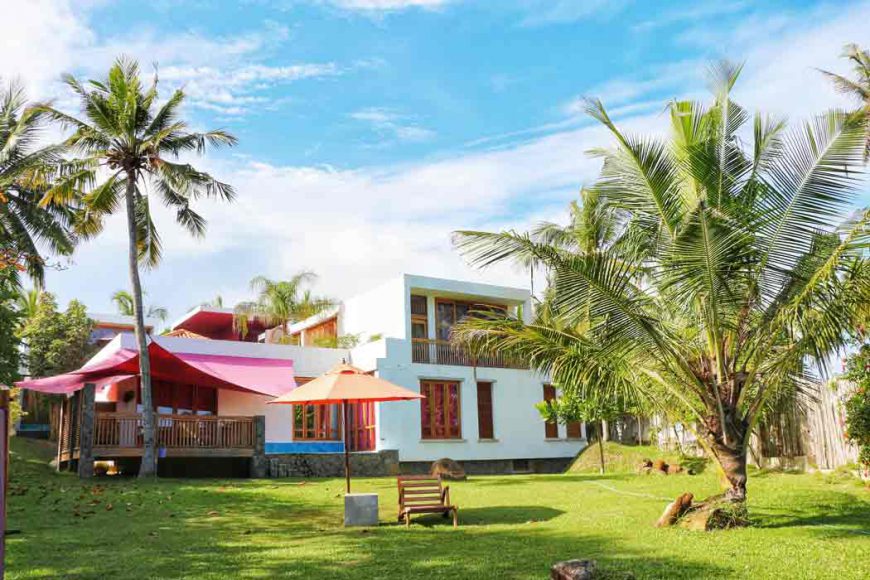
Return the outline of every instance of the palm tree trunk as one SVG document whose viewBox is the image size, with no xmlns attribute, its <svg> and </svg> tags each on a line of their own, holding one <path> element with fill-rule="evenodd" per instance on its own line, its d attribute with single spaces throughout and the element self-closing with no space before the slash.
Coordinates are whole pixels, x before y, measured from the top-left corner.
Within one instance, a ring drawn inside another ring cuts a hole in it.
<svg viewBox="0 0 870 580">
<path fill-rule="evenodd" d="M 135 320 L 135 334 L 139 353 L 140 383 L 143 412 L 143 453 L 138 477 L 148 477 L 156 475 L 155 417 L 153 410 L 150 365 L 142 300 L 142 291 L 138 266 L 137 232 L 135 221 L 135 174 L 131 172 L 127 174 L 127 185 L 125 198 L 127 216 L 129 269 Z"/>
<path fill-rule="evenodd" d="M 722 469 L 725 478 L 727 482 L 728 488 L 725 493 L 725 498 L 734 501 L 742 502 L 746 500 L 747 466 L 747 455 L 745 450 L 740 445 L 736 451 L 733 447 L 716 443 L 711 446 Z"/>
<path fill-rule="evenodd" d="M 598 427 L 599 432 L 598 435 L 598 444 L 600 460 L 600 473 L 605 475 L 605 458 L 603 444 L 603 436 L 605 421 L 600 421 Z"/>
</svg>

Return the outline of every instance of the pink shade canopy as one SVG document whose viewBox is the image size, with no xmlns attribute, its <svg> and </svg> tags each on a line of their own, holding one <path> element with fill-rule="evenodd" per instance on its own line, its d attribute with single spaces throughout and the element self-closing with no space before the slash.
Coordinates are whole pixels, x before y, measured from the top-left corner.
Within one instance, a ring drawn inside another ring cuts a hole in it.
<svg viewBox="0 0 870 580">
<path fill-rule="evenodd" d="M 152 341 L 148 346 L 151 363 L 152 378 L 165 381 L 244 391 L 275 397 L 288 392 L 296 386 L 293 371 L 293 363 L 289 360 L 171 352 Z M 96 383 L 98 388 L 139 374 L 139 354 L 135 349 L 120 348 L 104 359 L 85 365 L 77 371 L 53 377 L 18 382 L 15 386 L 48 393 L 70 393 L 80 389 L 87 383 Z"/>
<path fill-rule="evenodd" d="M 421 394 L 404 388 L 368 374 L 358 368 L 345 364 L 340 364 L 323 375 L 267 403 L 270 404 L 322 404 L 394 401 L 421 399 L 425 397 Z"/>
</svg>

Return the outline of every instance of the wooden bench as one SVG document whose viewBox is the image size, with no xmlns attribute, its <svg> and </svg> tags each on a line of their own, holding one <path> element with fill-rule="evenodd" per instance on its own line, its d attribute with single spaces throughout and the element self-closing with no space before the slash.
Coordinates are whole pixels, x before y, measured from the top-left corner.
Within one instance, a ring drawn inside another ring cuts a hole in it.
<svg viewBox="0 0 870 580">
<path fill-rule="evenodd" d="M 449 486 L 442 486 L 440 476 L 419 475 L 399 476 L 397 480 L 399 500 L 398 522 L 405 521 L 406 526 L 410 527 L 410 515 L 415 514 L 440 513 L 446 518 L 452 511 L 454 527 L 458 527 L 458 507 L 450 504 L 449 491 Z"/>
</svg>

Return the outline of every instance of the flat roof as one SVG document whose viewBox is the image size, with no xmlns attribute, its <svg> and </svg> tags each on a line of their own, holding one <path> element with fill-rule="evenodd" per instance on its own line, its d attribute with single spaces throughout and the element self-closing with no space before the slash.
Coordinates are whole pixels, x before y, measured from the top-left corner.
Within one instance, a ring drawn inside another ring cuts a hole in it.
<svg viewBox="0 0 870 580">
<path fill-rule="evenodd" d="M 131 328 L 135 327 L 135 317 L 131 316 L 107 313 L 92 313 L 88 312 L 88 317 L 95 322 L 97 326 L 122 327 L 127 327 Z M 156 319 L 145 317 L 145 323 L 146 327 L 154 328 L 158 322 Z"/>
</svg>

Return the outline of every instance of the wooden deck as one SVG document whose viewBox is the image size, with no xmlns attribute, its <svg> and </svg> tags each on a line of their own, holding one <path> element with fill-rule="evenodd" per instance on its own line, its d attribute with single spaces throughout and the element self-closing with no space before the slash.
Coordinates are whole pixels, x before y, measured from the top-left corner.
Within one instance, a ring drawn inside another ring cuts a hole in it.
<svg viewBox="0 0 870 580">
<path fill-rule="evenodd" d="M 254 457 L 257 437 L 255 418 L 250 416 L 208 416 L 156 414 L 158 454 L 161 458 L 192 457 Z M 142 414 L 110 413 L 96 413 L 94 423 L 92 456 L 96 459 L 108 459 L 141 456 L 143 452 L 142 423 Z M 62 413 L 57 462 L 69 461 L 79 458 L 81 434 L 81 411 L 72 405 L 66 405 Z"/>
</svg>

